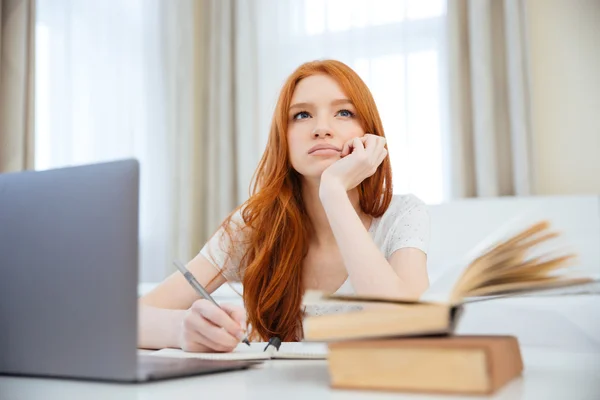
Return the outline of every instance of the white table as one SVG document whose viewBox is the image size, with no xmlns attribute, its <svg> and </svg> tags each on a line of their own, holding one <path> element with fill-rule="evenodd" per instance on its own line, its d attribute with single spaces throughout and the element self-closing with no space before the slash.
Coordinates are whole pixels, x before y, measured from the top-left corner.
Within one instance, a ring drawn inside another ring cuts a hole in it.
<svg viewBox="0 0 600 400">
<path fill-rule="evenodd" d="M 97 399 L 126 400 L 183 399 L 210 399 L 214 398 L 239 400 L 248 399 L 306 399 L 310 400 L 337 399 L 455 399 L 455 396 L 438 396 L 383 392 L 338 390 L 330 388 L 326 361 L 299 361 L 273 360 L 251 370 L 241 371 L 141 384 L 117 384 L 51 379 L 0 377 L 0 400 L 55 399 L 59 400 L 76 399 L 93 400 Z M 546 400 L 551 399 L 570 400 L 581 399 L 600 400 L 600 353 L 574 353 L 551 351 L 539 348 L 523 348 L 522 353 L 525 364 L 523 376 L 512 382 L 490 398 L 515 400 L 522 399 Z M 480 397 L 466 397 L 473 400 Z"/>
</svg>

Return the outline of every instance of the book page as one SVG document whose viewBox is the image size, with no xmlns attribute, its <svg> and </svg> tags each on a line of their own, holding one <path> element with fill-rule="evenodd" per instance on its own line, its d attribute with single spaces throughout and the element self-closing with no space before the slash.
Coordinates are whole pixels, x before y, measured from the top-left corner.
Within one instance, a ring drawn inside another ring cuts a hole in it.
<svg viewBox="0 0 600 400">
<path fill-rule="evenodd" d="M 457 260 L 447 267 L 444 272 L 433 281 L 427 291 L 421 296 L 420 300 L 430 302 L 447 302 L 451 300 L 451 294 L 456 285 L 471 262 L 499 243 L 509 238 L 518 231 L 527 227 L 529 222 L 532 221 L 530 210 L 526 210 L 508 220 L 500 226 L 492 230 L 485 236 L 469 251 L 459 260 Z"/>
<path fill-rule="evenodd" d="M 165 348 L 150 354 L 154 356 L 159 356 L 183 358 L 197 358 L 211 360 L 257 360 L 280 359 L 327 359 L 327 345 L 323 343 L 285 342 L 281 344 L 279 352 L 271 345 L 266 352 L 264 350 L 267 345 L 267 342 L 253 342 L 250 346 L 240 343 L 231 353 L 200 353 L 186 352 L 180 349 Z"/>
<path fill-rule="evenodd" d="M 328 348 L 326 343 L 318 342 L 285 342 L 281 344 L 279 351 L 274 351 L 272 354 L 272 358 L 277 359 L 327 359 Z"/>
<path fill-rule="evenodd" d="M 270 352 L 262 352 L 266 344 L 261 347 L 259 343 L 251 343 L 250 347 L 242 343 L 240 343 L 231 353 L 212 353 L 190 352 L 186 352 L 180 349 L 167 348 L 159 350 L 150 354 L 154 356 L 159 356 L 183 358 L 197 358 L 209 360 L 267 360 L 271 358 Z"/>
</svg>

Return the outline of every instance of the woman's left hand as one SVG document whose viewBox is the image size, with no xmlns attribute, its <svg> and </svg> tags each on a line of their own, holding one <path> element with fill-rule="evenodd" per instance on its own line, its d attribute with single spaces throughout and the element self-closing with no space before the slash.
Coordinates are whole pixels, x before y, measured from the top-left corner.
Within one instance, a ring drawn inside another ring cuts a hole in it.
<svg viewBox="0 0 600 400">
<path fill-rule="evenodd" d="M 357 186 L 364 180 L 374 174 L 385 158 L 388 153 L 385 147 L 386 139 L 380 136 L 370 134 L 366 134 L 362 137 L 352 139 L 344 144 L 341 155 L 342 158 L 331 165 L 322 173 L 321 180 L 321 188 L 325 181 L 327 186 L 334 182 L 339 183 L 347 192 Z"/>
</svg>

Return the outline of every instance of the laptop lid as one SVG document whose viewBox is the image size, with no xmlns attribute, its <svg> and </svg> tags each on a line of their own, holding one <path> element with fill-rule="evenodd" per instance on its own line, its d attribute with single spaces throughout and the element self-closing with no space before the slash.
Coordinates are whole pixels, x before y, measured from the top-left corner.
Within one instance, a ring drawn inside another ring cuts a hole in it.
<svg viewBox="0 0 600 400">
<path fill-rule="evenodd" d="M 136 380 L 138 249 L 138 216 L 139 164 L 135 159 L 41 171 L 30 171 L 0 175 L 0 374 L 55 376 L 115 380 Z"/>
</svg>

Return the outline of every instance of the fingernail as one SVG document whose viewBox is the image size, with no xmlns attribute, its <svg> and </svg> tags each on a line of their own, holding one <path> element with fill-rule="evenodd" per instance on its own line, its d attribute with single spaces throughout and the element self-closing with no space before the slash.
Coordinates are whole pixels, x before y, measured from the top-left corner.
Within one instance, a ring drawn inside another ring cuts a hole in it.
<svg viewBox="0 0 600 400">
<path fill-rule="evenodd" d="M 242 331 L 238 331 L 238 334 L 237 332 L 236 336 L 239 340 L 243 340 L 245 337 L 245 333 Z"/>
</svg>

